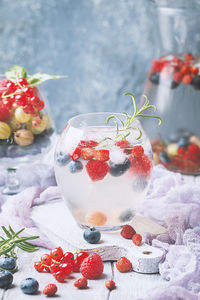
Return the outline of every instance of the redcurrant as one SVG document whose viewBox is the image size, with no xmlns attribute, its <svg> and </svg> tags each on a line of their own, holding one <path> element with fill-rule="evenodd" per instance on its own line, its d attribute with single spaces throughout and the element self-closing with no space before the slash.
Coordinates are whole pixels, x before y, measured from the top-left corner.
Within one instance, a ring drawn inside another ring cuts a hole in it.
<svg viewBox="0 0 200 300">
<path fill-rule="evenodd" d="M 90 255 L 86 252 L 81 252 L 77 254 L 76 259 L 76 260 L 79 264 L 80 266 L 82 264 L 83 260 L 89 256 Z"/>
<path fill-rule="evenodd" d="M 15 96 L 15 101 L 19 106 L 23 106 L 27 105 L 28 102 L 27 99 L 26 95 L 23 93 L 21 94 L 19 94 Z"/>
<path fill-rule="evenodd" d="M 13 102 L 9 100 L 11 99 L 10 98 L 6 98 L 3 100 L 3 104 L 9 109 L 13 108 L 12 107 Z"/>
<path fill-rule="evenodd" d="M 52 262 L 52 259 L 50 255 L 48 254 L 44 254 L 41 258 L 41 262 L 45 265 L 50 266 Z"/>
<path fill-rule="evenodd" d="M 6 86 L 7 88 L 7 92 L 6 90 L 7 94 L 8 94 L 12 93 L 16 91 L 18 87 L 16 86 L 14 82 L 10 81 L 9 81 Z"/>
<path fill-rule="evenodd" d="M 51 273 L 50 268 L 50 266 L 46 266 L 45 264 L 44 268 L 47 273 Z"/>
<path fill-rule="evenodd" d="M 41 262 L 35 262 L 34 264 L 34 268 L 39 272 L 43 272 L 44 268 L 44 267 Z"/>
<path fill-rule="evenodd" d="M 60 264 L 59 269 L 60 267 L 60 271 L 64 273 L 66 275 L 67 275 L 71 274 L 73 270 L 73 266 L 69 263 L 62 263 L 64 264 Z"/>
<path fill-rule="evenodd" d="M 53 259 L 57 261 L 61 261 L 61 258 L 62 260 L 64 253 L 63 255 L 63 251 L 61 247 L 57 247 L 59 248 L 56 248 L 52 250 L 51 249 L 50 255 Z"/>
<path fill-rule="evenodd" d="M 54 274 L 55 279 L 60 282 L 64 282 L 66 277 L 66 276 L 63 272 L 59 271 L 58 272 Z"/>
<path fill-rule="evenodd" d="M 34 92 L 32 87 L 25 87 L 23 90 L 23 92 L 27 95 L 25 96 L 32 97 L 34 96 Z"/>
<path fill-rule="evenodd" d="M 36 109 L 39 111 L 43 109 L 44 109 L 45 106 L 44 101 L 40 100 L 38 104 L 36 105 Z"/>
<path fill-rule="evenodd" d="M 74 265 L 74 257 L 73 253 L 69 252 L 66 252 L 66 254 L 65 252 L 61 262 L 64 263 L 71 263 L 69 264 Z"/>
<path fill-rule="evenodd" d="M 33 114 L 35 112 L 33 106 L 30 104 L 28 104 L 24 106 L 23 109 L 24 112 L 29 114 Z"/>
<path fill-rule="evenodd" d="M 26 79 L 27 78 L 19 78 L 18 80 L 18 84 L 22 86 L 27 86 L 28 84 L 28 83 Z"/>
<path fill-rule="evenodd" d="M 58 273 L 56 272 L 60 271 L 60 266 L 59 268 L 60 264 L 57 262 L 55 262 L 51 264 L 50 268 L 50 272 L 53 274 L 54 273 Z"/>
</svg>

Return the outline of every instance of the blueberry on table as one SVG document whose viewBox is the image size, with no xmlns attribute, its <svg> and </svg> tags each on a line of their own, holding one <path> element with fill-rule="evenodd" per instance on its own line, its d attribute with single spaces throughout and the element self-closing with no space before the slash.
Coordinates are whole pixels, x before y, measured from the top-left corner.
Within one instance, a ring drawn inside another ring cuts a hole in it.
<svg viewBox="0 0 200 300">
<path fill-rule="evenodd" d="M 94 226 L 93 228 L 89 228 L 85 230 L 83 236 L 86 241 L 91 244 L 95 244 L 98 243 L 101 237 L 101 234 L 99 230 L 97 230 Z"/>
<path fill-rule="evenodd" d="M 110 167 L 110 171 L 109 171 L 112 176 L 116 177 L 120 176 L 125 173 L 126 169 L 127 171 L 130 166 L 130 162 L 128 158 L 126 158 L 124 162 L 125 163 L 120 164 L 116 164 L 112 162 L 111 161 L 109 165 Z"/>
<path fill-rule="evenodd" d="M 154 72 L 156 73 L 152 73 L 150 77 L 150 81 L 155 84 L 158 84 L 159 82 L 160 76 L 158 72 Z"/>
<path fill-rule="evenodd" d="M 16 259 L 12 257 L 0 257 L 0 268 L 2 268 L 8 270 L 13 270 L 16 266 Z"/>
<path fill-rule="evenodd" d="M 12 273 L 6 270 L 4 271 L 0 271 L 0 288 L 6 289 L 7 288 L 11 285 L 13 281 L 13 277 Z"/>
<path fill-rule="evenodd" d="M 39 285 L 38 281 L 33 278 L 27 278 L 23 280 L 22 280 L 20 284 L 20 287 L 23 293 L 28 294 L 35 294 L 38 290 L 39 289 Z"/>
<path fill-rule="evenodd" d="M 59 166 L 63 166 L 69 163 L 71 159 L 69 155 L 70 154 L 64 154 L 63 152 L 59 152 L 57 153 L 56 154 L 56 162 Z"/>
<path fill-rule="evenodd" d="M 83 164 L 79 161 L 71 161 L 69 164 L 69 171 L 74 174 L 75 173 L 82 171 L 83 167 Z"/>
<path fill-rule="evenodd" d="M 168 164 L 170 161 L 170 159 L 166 151 L 160 151 L 158 155 L 159 155 L 159 157 L 160 161 L 166 164 Z"/>
<path fill-rule="evenodd" d="M 188 137 L 184 137 L 180 138 L 177 144 L 178 148 L 179 147 L 187 148 L 190 143 Z"/>
</svg>

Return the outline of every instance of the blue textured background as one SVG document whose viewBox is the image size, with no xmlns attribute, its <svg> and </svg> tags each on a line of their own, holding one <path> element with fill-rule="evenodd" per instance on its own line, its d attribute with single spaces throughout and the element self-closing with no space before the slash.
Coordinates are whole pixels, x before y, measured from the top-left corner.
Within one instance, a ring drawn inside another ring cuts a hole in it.
<svg viewBox="0 0 200 300">
<path fill-rule="evenodd" d="M 44 84 L 45 92 L 48 97 L 53 117 L 58 131 L 62 130 L 68 118 L 78 113 L 97 111 L 122 111 L 130 109 L 130 101 L 122 94 L 126 91 L 133 91 L 138 101 L 142 93 L 146 78 L 154 52 L 153 35 L 154 31 L 152 15 L 149 10 L 148 0 L 42 0 L 0 0 L 0 73 L 3 73 L 13 65 L 18 64 L 24 66 L 30 74 L 39 71 L 52 74 L 68 74 L 69 78 L 49 82 Z"/>
</svg>

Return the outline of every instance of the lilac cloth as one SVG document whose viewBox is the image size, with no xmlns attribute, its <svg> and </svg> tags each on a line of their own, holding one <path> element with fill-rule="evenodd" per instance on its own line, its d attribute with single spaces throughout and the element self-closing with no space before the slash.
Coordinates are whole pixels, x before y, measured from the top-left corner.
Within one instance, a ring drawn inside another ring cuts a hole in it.
<svg viewBox="0 0 200 300">
<path fill-rule="evenodd" d="M 160 263 L 160 274 L 169 284 L 152 290 L 141 300 L 173 300 L 177 299 L 196 300 L 200 299 L 200 184 L 189 183 L 179 174 L 169 172 L 163 166 L 158 166 L 154 168 L 152 181 L 147 195 L 140 208 L 140 213 L 167 227 L 166 233 L 156 236 L 146 233 L 145 238 L 146 242 L 155 246 L 166 250 L 166 257 L 164 262 Z M 19 194 L 11 197 L 5 202 L 5 197 L 1 196 L 0 203 L 4 203 L 2 206 L 2 211 L 0 215 L 0 225 L 6 225 L 11 224 L 15 230 L 26 227 L 26 234 L 41 235 L 37 245 L 49 248 L 53 246 L 49 239 L 40 232 L 30 218 L 31 207 L 60 198 L 59 192 L 55 182 L 54 174 L 52 168 L 44 165 L 36 165 L 35 168 L 20 169 L 25 188 L 28 184 L 36 187 L 29 187 Z M 0 187 L 3 183 L 2 176 L 0 176 Z M 35 169 L 35 175 L 31 174 Z"/>
</svg>

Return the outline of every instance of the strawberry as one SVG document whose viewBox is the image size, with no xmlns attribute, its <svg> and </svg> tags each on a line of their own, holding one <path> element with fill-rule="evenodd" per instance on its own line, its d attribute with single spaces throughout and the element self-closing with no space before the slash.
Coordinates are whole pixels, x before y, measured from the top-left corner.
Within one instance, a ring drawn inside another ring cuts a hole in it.
<svg viewBox="0 0 200 300">
<path fill-rule="evenodd" d="M 86 140 L 82 140 L 79 142 L 79 146 L 82 148 L 95 147 L 98 145 L 98 142 L 92 140 L 84 141 Z"/>
<path fill-rule="evenodd" d="M 128 272 L 132 269 L 132 264 L 126 257 L 122 257 L 120 258 L 119 258 L 116 264 L 116 269 L 117 267 L 118 271 L 123 273 Z"/>
<path fill-rule="evenodd" d="M 133 235 L 132 240 L 135 245 L 138 246 L 140 245 L 142 240 L 142 236 L 141 235 L 136 233 L 136 234 Z"/>
<path fill-rule="evenodd" d="M 136 232 L 132 226 L 130 225 L 124 225 L 120 233 L 123 238 L 128 239 L 132 239 L 132 237 Z"/>
<path fill-rule="evenodd" d="M 133 147 L 132 151 L 132 155 L 136 157 L 142 157 L 144 153 L 144 149 L 141 145 L 137 145 Z"/>
<path fill-rule="evenodd" d="M 99 150 L 95 150 L 94 154 L 94 158 L 99 161 L 108 161 L 109 159 L 109 150 L 101 149 Z"/>
<path fill-rule="evenodd" d="M 131 166 L 129 170 L 134 172 L 135 173 L 139 175 L 148 175 L 151 170 L 152 166 L 151 162 L 148 156 L 144 154 L 142 157 L 129 156 L 131 157 L 129 159 L 131 163 Z"/>
<path fill-rule="evenodd" d="M 81 273 L 83 276 L 84 277 L 88 279 L 96 279 L 100 277 L 102 275 L 104 267 L 103 264 L 101 257 L 97 253 L 93 253 L 83 260 L 83 261 L 80 268 Z"/>
<path fill-rule="evenodd" d="M 87 283 L 88 283 L 86 278 L 85 277 L 81 277 L 83 278 L 80 278 L 74 282 L 74 286 L 80 289 L 88 288 L 87 287 Z"/>
<path fill-rule="evenodd" d="M 43 291 L 43 294 L 49 296 L 54 296 L 57 291 L 57 286 L 54 284 L 49 284 L 46 286 L 45 287 Z"/>
<path fill-rule="evenodd" d="M 115 287 L 115 282 L 113 280 L 109 280 L 105 282 L 105 287 L 110 290 L 113 290 Z"/>
<path fill-rule="evenodd" d="M 91 148 L 83 148 L 81 151 L 81 158 L 85 160 L 89 160 L 93 158 L 94 154 L 94 150 Z"/>
<path fill-rule="evenodd" d="M 90 177 L 92 181 L 96 181 L 101 180 L 106 176 L 110 169 L 107 163 L 102 161 L 95 160 L 91 160 L 87 162 L 86 167 L 87 172 Z"/>
<path fill-rule="evenodd" d="M 71 159 L 75 161 L 79 159 L 81 155 L 81 149 L 78 145 L 73 152 L 71 153 L 73 154 L 70 154 Z"/>
<path fill-rule="evenodd" d="M 122 141 L 118 141 L 114 144 L 117 146 L 121 148 L 122 149 L 124 149 L 128 147 L 129 146 L 129 142 L 126 140 L 120 140 Z"/>
</svg>

